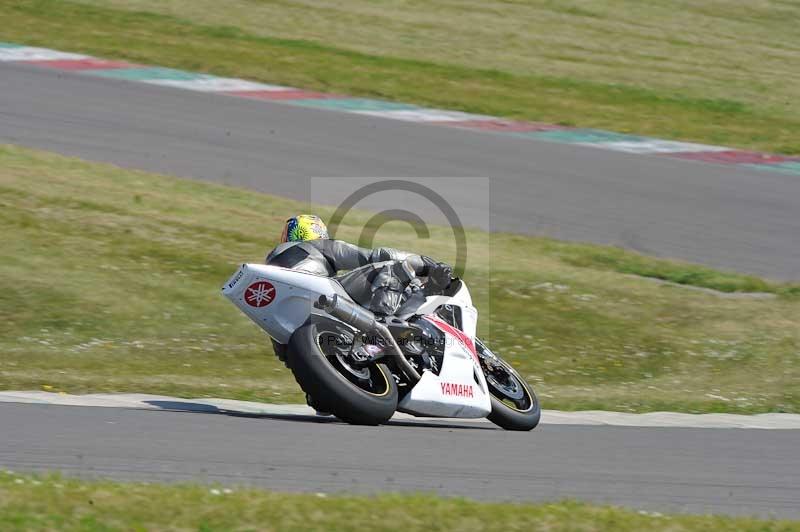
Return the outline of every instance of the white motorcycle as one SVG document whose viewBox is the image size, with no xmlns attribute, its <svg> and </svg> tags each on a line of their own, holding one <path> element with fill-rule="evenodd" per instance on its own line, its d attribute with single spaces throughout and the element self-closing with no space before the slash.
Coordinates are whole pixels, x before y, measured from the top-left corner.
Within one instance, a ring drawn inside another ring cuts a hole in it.
<svg viewBox="0 0 800 532">
<path fill-rule="evenodd" d="M 416 416 L 458 418 L 487 418 L 506 430 L 531 430 L 539 423 L 540 405 L 533 390 L 510 365 L 495 354 L 476 335 L 477 313 L 466 285 L 455 278 L 443 295 L 426 295 L 422 278 L 394 316 L 380 318 L 356 303 L 346 289 L 347 274 L 339 278 L 328 278 L 278 267 L 244 263 L 222 288 L 223 294 L 272 337 L 276 353 L 286 364 L 315 407 L 352 424 L 376 425 L 387 422 L 397 410 Z"/>
</svg>

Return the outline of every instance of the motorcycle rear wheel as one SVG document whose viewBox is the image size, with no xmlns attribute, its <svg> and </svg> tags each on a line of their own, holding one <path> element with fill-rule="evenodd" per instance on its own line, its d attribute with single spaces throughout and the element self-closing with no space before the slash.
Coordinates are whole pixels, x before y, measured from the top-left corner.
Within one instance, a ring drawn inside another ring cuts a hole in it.
<svg viewBox="0 0 800 532">
<path fill-rule="evenodd" d="M 379 425 L 389 420 L 396 411 L 398 400 L 398 391 L 396 382 L 388 367 L 380 363 L 361 368 L 348 365 L 347 349 L 335 339 L 349 332 L 345 327 L 331 320 L 322 320 L 306 324 L 294 332 L 288 346 L 287 364 L 301 388 L 313 398 L 315 407 L 329 413 L 350 424 L 365 425 Z"/>
<path fill-rule="evenodd" d="M 481 360 L 491 397 L 492 412 L 486 417 L 491 421 L 506 430 L 523 431 L 529 431 L 536 427 L 540 421 L 541 411 L 538 398 L 530 385 L 514 370 L 512 366 L 495 354 L 480 340 L 476 339 L 475 346 Z"/>
</svg>

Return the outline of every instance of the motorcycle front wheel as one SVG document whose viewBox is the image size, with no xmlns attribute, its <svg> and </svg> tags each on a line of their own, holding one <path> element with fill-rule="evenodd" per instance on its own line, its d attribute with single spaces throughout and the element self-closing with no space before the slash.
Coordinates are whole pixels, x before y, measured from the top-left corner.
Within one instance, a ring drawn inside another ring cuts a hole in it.
<svg viewBox="0 0 800 532">
<path fill-rule="evenodd" d="M 541 411 L 538 398 L 532 388 L 516 371 L 513 367 L 490 350 L 481 340 L 476 338 L 475 346 L 478 353 L 491 396 L 492 411 L 487 417 L 490 421 L 507 430 L 528 431 L 536 427 L 540 421 Z"/>
<path fill-rule="evenodd" d="M 361 367 L 354 363 L 360 355 L 352 350 L 353 336 L 352 330 L 333 320 L 321 319 L 305 325 L 294 332 L 288 345 L 287 364 L 303 391 L 310 395 L 316 408 L 332 414 L 345 422 L 362 425 L 379 425 L 389 420 L 396 411 L 398 400 L 398 391 L 396 381 L 387 366 L 379 364 Z"/>
</svg>

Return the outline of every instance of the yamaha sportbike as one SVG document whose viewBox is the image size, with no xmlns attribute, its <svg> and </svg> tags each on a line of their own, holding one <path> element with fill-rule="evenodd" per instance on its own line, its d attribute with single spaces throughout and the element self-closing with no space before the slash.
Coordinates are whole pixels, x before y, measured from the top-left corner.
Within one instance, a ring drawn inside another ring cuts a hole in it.
<svg viewBox="0 0 800 532">
<path fill-rule="evenodd" d="M 465 283 L 454 278 L 444 293 L 428 294 L 424 277 L 406 291 L 405 301 L 395 315 L 379 317 L 357 303 L 347 289 L 349 274 L 334 279 L 273 266 L 244 263 L 222 288 L 223 294 L 271 337 L 277 355 L 289 368 L 314 407 L 353 424 L 377 425 L 388 421 L 396 411 L 418 416 L 454 418 L 487 418 L 506 430 L 531 430 L 539 423 L 540 405 L 533 390 L 515 370 L 476 336 L 478 314 Z"/>
</svg>

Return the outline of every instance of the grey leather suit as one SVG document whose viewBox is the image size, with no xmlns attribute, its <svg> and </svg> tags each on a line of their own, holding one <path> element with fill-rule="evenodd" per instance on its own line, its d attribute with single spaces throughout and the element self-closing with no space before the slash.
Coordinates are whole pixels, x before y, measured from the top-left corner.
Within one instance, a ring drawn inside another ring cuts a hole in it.
<svg viewBox="0 0 800 532">
<path fill-rule="evenodd" d="M 418 276 L 425 275 L 435 262 L 422 256 L 389 248 L 365 249 L 343 241 L 319 239 L 309 241 L 281 243 L 266 256 L 266 264 L 307 272 L 321 276 L 332 277 L 340 272 L 350 270 L 347 274 L 339 277 L 340 282 L 355 301 L 375 312 L 386 315 L 393 314 L 402 303 L 404 291 L 411 281 Z"/>
</svg>

